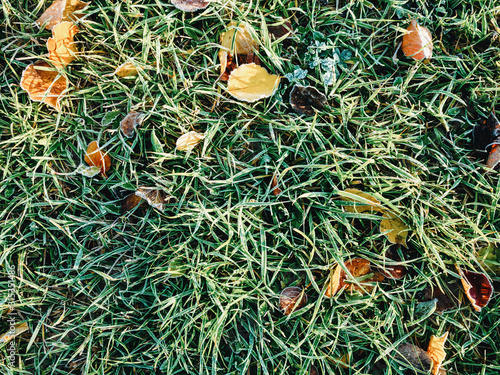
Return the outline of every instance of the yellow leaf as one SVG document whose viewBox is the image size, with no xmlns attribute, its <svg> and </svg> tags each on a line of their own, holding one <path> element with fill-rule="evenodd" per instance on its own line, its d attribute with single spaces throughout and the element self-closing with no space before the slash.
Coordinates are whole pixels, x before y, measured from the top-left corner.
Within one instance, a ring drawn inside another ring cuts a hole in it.
<svg viewBox="0 0 500 375">
<path fill-rule="evenodd" d="M 436 375 L 439 373 L 441 365 L 445 358 L 446 354 L 444 350 L 444 346 L 448 336 L 449 332 L 447 332 L 442 336 L 438 337 L 433 335 L 430 340 L 427 351 L 432 360 L 434 365 L 432 371 L 434 375 Z"/>
<path fill-rule="evenodd" d="M 82 15 L 74 15 L 73 12 L 79 11 L 84 9 L 89 3 L 84 2 L 77 0 L 56 0 L 41 16 L 36 22 L 40 28 L 47 21 L 46 29 L 51 30 L 58 24 L 64 21 L 76 21 L 77 19 L 82 17 Z"/>
<path fill-rule="evenodd" d="M 279 85 L 280 77 L 276 75 L 269 74 L 265 69 L 254 63 L 249 64 L 245 64 L 232 71 L 228 81 L 228 92 L 234 97 L 240 100 L 248 102 L 253 102 L 271 96 Z"/>
<path fill-rule="evenodd" d="M 10 330 L 2 335 L 0 337 L 0 343 L 6 343 L 10 341 L 12 339 L 28 330 L 28 326 L 26 322 L 21 323 L 15 324 L 12 331 Z"/>
<path fill-rule="evenodd" d="M 123 78 L 125 77 L 134 76 L 138 74 L 138 70 L 131 62 L 127 62 L 117 67 L 113 74 Z"/>
<path fill-rule="evenodd" d="M 354 202 L 355 204 L 352 206 L 344 206 L 344 208 L 347 212 L 356 213 L 362 213 L 366 211 L 377 211 L 382 213 L 383 209 L 380 205 L 380 201 L 371 195 L 362 191 L 355 189 L 350 188 L 342 192 L 338 192 L 341 194 L 344 201 Z M 348 193 L 352 195 L 356 195 L 360 199 L 357 199 L 345 196 L 341 193 Z"/>
<path fill-rule="evenodd" d="M 339 263 L 334 270 L 335 271 L 330 271 L 331 273 L 330 277 L 327 282 L 328 282 L 328 285 L 324 295 L 327 297 L 331 297 L 335 295 L 340 288 L 340 280 L 342 272 L 342 268 Z"/>
<path fill-rule="evenodd" d="M 204 134 L 195 132 L 194 130 L 183 135 L 177 139 L 176 144 L 176 149 L 180 151 L 188 151 L 192 149 L 204 138 Z"/>
<path fill-rule="evenodd" d="M 49 52 L 49 59 L 54 62 L 55 67 L 64 67 L 71 63 L 76 58 L 77 48 L 74 42 L 74 37 L 79 31 L 77 27 L 71 22 L 61 22 L 52 29 L 52 38 L 49 38 L 47 42 L 47 48 Z"/>
<path fill-rule="evenodd" d="M 406 240 L 408 233 L 409 229 L 406 225 L 398 216 L 391 212 L 385 211 L 383 215 L 384 219 L 380 222 L 380 229 L 382 233 L 387 236 L 390 242 L 396 244 L 401 244 L 407 248 Z"/>
<path fill-rule="evenodd" d="M 226 31 L 221 36 L 221 48 L 219 53 L 219 57 L 221 62 L 221 75 L 223 74 L 226 68 L 228 59 L 228 54 L 232 56 L 240 54 L 248 54 L 258 50 L 258 42 L 253 39 L 249 31 L 250 27 L 244 23 L 238 23 L 231 21 L 228 26 Z"/>
</svg>

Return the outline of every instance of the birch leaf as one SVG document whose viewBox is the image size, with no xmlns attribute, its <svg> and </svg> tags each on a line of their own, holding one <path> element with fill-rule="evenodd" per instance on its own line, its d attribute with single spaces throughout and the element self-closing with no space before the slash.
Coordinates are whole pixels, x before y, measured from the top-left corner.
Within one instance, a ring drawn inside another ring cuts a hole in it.
<svg viewBox="0 0 500 375">
<path fill-rule="evenodd" d="M 254 63 L 249 64 L 245 64 L 232 71 L 228 81 L 228 92 L 237 99 L 248 102 L 254 102 L 264 98 L 272 96 L 279 84 L 280 80 L 279 76 L 270 74 L 263 68 Z"/>
</svg>

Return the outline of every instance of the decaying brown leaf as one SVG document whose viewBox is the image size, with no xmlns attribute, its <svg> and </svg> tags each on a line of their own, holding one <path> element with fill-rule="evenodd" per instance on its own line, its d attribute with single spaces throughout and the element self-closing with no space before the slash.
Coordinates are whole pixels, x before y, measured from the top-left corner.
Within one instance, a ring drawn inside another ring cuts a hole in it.
<svg viewBox="0 0 500 375">
<path fill-rule="evenodd" d="M 433 46 L 431 33 L 426 27 L 418 25 L 417 20 L 411 20 L 411 24 L 407 29 L 407 33 L 403 36 L 402 47 L 402 51 L 407 57 L 411 57 L 416 60 L 430 59 L 432 55 Z"/>
<path fill-rule="evenodd" d="M 204 135 L 203 133 L 199 133 L 195 131 L 191 131 L 183 135 L 177 139 L 176 144 L 176 149 L 180 151 L 188 151 L 193 149 L 200 141 L 204 139 Z"/>
<path fill-rule="evenodd" d="M 437 300 L 436 305 L 436 313 L 442 314 L 444 311 L 455 308 L 455 304 L 451 298 L 446 294 L 437 286 L 431 284 L 424 289 L 423 294 L 423 299 L 427 301 L 435 299 Z"/>
<path fill-rule="evenodd" d="M 446 357 L 446 354 L 444 350 L 444 346 L 448 336 L 449 332 L 446 332 L 445 334 L 439 337 L 433 335 L 430 340 L 428 347 L 427 352 L 433 362 L 433 366 L 432 371 L 433 375 L 438 375 L 441 368 L 442 363 Z"/>
<path fill-rule="evenodd" d="M 295 85 L 291 91 L 289 100 L 291 105 L 293 109 L 300 113 L 305 114 L 309 116 L 313 116 L 316 112 L 316 110 L 319 110 L 323 108 L 327 105 L 327 100 L 325 95 L 321 93 L 315 88 L 311 86 L 307 86 Z"/>
<path fill-rule="evenodd" d="M 369 261 L 361 258 L 355 258 L 344 263 L 345 268 L 350 272 L 347 274 L 342 267 L 338 264 L 333 272 L 331 270 L 331 273 L 325 293 L 325 296 L 330 297 L 334 296 L 335 294 L 345 286 L 347 290 L 351 293 L 356 291 L 362 293 L 368 293 L 372 291 L 374 287 L 373 283 L 384 281 L 384 276 L 376 271 L 371 275 L 370 263 Z"/>
<path fill-rule="evenodd" d="M 126 212 L 130 211 L 142 202 L 143 200 L 142 198 L 134 193 L 133 193 L 131 194 L 130 194 L 122 200 L 122 204 L 121 209 L 122 214 L 126 213 Z"/>
<path fill-rule="evenodd" d="M 47 21 L 45 28 L 51 30 L 58 24 L 64 21 L 75 21 L 84 15 L 78 14 L 73 13 L 84 9 L 89 3 L 84 2 L 77 0 L 56 0 L 41 16 L 36 22 L 40 28 Z"/>
<path fill-rule="evenodd" d="M 10 330 L 0 336 L 0 343 L 6 343 L 8 342 L 17 336 L 29 330 L 28 324 L 25 322 L 21 323 L 19 323 L 15 324 L 12 331 Z"/>
<path fill-rule="evenodd" d="M 388 264 L 381 267 L 381 272 L 385 277 L 395 279 L 400 279 L 406 275 L 407 271 L 405 266 L 401 264 Z M 402 261 L 401 257 L 396 250 L 401 246 L 397 245 L 391 245 L 385 254 L 385 261 L 392 263 L 398 263 Z"/>
<path fill-rule="evenodd" d="M 228 26 L 226 31 L 221 35 L 221 48 L 219 52 L 219 58 L 221 63 L 220 74 L 223 75 L 230 60 L 236 63 L 237 57 L 238 55 L 247 54 L 252 54 L 259 49 L 257 41 L 252 38 L 249 25 L 245 23 L 239 23 L 231 21 Z"/>
<path fill-rule="evenodd" d="M 272 96 L 279 84 L 280 80 L 279 76 L 270 74 L 263 68 L 253 63 L 251 64 L 245 64 L 232 71 L 228 81 L 228 92 L 234 97 L 240 100 L 248 102 L 254 102 L 267 97 Z"/>
<path fill-rule="evenodd" d="M 101 175 L 105 176 L 111 165 L 111 159 L 109 155 L 101 150 L 97 142 L 95 140 L 89 144 L 85 154 L 84 161 L 90 166 L 101 166 Z"/>
<path fill-rule="evenodd" d="M 484 307 L 488 304 L 490 300 L 493 293 L 493 286 L 488 278 L 486 274 L 471 271 L 463 270 L 457 265 L 456 266 L 458 271 L 467 297 L 472 304 L 474 309 L 479 312 Z"/>
<path fill-rule="evenodd" d="M 79 31 L 77 27 L 71 22 L 62 22 L 53 27 L 52 32 L 52 37 L 47 40 L 47 48 L 49 52 L 49 59 L 53 62 L 56 67 L 64 67 L 71 63 L 76 57 L 77 50 L 76 45 L 74 42 L 74 37 Z"/>
<path fill-rule="evenodd" d="M 117 67 L 113 74 L 123 78 L 131 76 L 135 76 L 138 75 L 138 71 L 134 64 L 130 62 L 127 62 Z"/>
<path fill-rule="evenodd" d="M 172 197 L 167 195 L 164 191 L 158 188 L 146 187 L 140 187 L 136 190 L 135 195 L 146 200 L 149 205 L 163 212 L 165 205 Z"/>
<path fill-rule="evenodd" d="M 177 8 L 185 12 L 192 12 L 200 10 L 207 8 L 210 3 L 209 1 L 197 0 L 172 0 L 172 4 Z"/>
<path fill-rule="evenodd" d="M 284 289 L 281 293 L 279 301 L 279 306 L 284 315 L 288 315 L 297 310 L 303 307 L 307 304 L 308 297 L 305 293 L 302 288 L 296 287 L 288 287 Z"/>
<path fill-rule="evenodd" d="M 412 344 L 406 343 L 401 343 L 396 350 L 396 353 L 394 357 L 396 360 L 401 362 L 410 368 L 416 370 L 429 372 L 433 366 L 433 362 L 432 359 L 427 352 L 420 348 Z"/>
<path fill-rule="evenodd" d="M 59 76 L 58 72 L 53 69 L 47 62 L 41 61 L 37 61 L 26 68 L 22 74 L 21 83 L 21 88 L 27 91 L 31 100 L 39 102 L 43 102 L 60 112 L 60 106 L 59 102 L 63 93 L 67 87 L 67 79 L 63 76 Z"/>
<path fill-rule="evenodd" d="M 384 219 L 380 222 L 380 229 L 387 237 L 391 243 L 396 244 L 400 244 L 407 247 L 406 240 L 408 233 L 409 228 L 406 225 L 398 216 L 393 213 L 389 211 L 385 211 L 383 215 Z"/>
<path fill-rule="evenodd" d="M 278 183 L 277 174 L 274 174 L 271 182 L 271 186 L 272 192 L 276 197 L 278 195 L 283 191 L 278 187 Z"/>
<path fill-rule="evenodd" d="M 144 116 L 143 114 L 135 111 L 130 111 L 123 119 L 120 123 L 120 128 L 125 137 L 129 138 L 132 137 L 135 130 L 138 125 L 141 124 L 142 120 L 143 120 Z"/>
</svg>

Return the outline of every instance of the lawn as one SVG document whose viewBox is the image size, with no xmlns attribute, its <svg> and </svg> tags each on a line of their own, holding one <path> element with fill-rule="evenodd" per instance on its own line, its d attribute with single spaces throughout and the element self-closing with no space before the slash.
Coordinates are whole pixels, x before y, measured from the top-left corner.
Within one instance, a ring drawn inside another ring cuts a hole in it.
<svg viewBox="0 0 500 375">
<path fill-rule="evenodd" d="M 477 313 L 465 295 L 456 266 L 486 274 L 499 291 L 500 277 L 477 254 L 500 246 L 499 173 L 485 167 L 485 155 L 472 148 L 473 127 L 500 105 L 500 4 L 494 0 L 376 0 L 214 1 L 205 9 L 190 14 L 176 9 L 169 0 L 92 0 L 77 23 L 78 58 L 62 70 L 69 82 L 59 110 L 32 100 L 20 86 L 23 69 L 47 54 L 46 42 L 52 33 L 34 23 L 52 1 L 2 0 L 0 9 L 0 245 L 2 314 L 0 334 L 9 330 L 9 312 L 30 328 L 15 338 L 15 365 L 9 361 L 9 344 L 0 344 L 0 374 L 312 374 L 311 364 L 322 374 L 376 375 L 414 373 L 395 360 L 398 345 L 408 342 L 426 350 L 431 336 L 449 333 L 443 367 L 449 375 L 497 375 L 500 371 L 500 300 L 495 290 L 489 304 Z M 392 210 L 408 227 L 408 248 L 399 247 L 408 273 L 400 280 L 386 278 L 365 294 L 344 290 L 329 298 L 324 294 L 334 266 L 354 258 L 369 259 L 374 270 L 386 265 L 385 251 L 395 248 L 380 229 L 380 214 L 350 212 L 339 192 L 355 188 L 370 194 Z M 230 21 L 247 22 L 259 44 L 258 57 L 266 71 L 283 77 L 273 96 L 249 104 L 232 97 L 220 79 L 219 42 Z M 405 56 L 398 46 L 412 18 L 430 30 L 434 44 L 432 60 L 420 62 Z M 292 110 L 288 94 L 296 83 L 313 86 L 326 96 L 328 105 L 309 116 Z M 87 177 L 76 172 L 91 141 L 96 141 L 112 158 L 106 176 Z M 123 199 L 142 186 L 157 187 L 172 197 L 163 211 L 144 205 L 122 211 Z M 305 306 L 286 316 L 279 308 L 279 294 L 287 286 L 301 287 L 309 297 Z M 433 285 L 454 300 L 450 310 L 420 314 L 426 291 Z M 119 122 L 131 110 L 145 115 L 132 138 L 123 137 Z M 190 131 L 204 132 L 205 138 L 191 151 L 176 151 L 176 139 Z M 270 35 L 267 28 L 290 21 L 294 35 L 278 38 Z M 139 75 L 123 78 L 114 74 L 116 67 L 132 61 Z M 13 266 L 13 288 L 7 276 Z"/>
</svg>

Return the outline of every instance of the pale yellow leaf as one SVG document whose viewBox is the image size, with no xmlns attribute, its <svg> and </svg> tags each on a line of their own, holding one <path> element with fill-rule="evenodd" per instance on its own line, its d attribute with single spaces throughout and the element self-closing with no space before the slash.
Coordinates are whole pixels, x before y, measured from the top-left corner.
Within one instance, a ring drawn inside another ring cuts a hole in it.
<svg viewBox="0 0 500 375">
<path fill-rule="evenodd" d="M 192 149 L 204 138 L 204 134 L 195 132 L 194 130 L 183 135 L 177 139 L 176 145 L 176 149 L 180 151 L 188 151 Z"/>
<path fill-rule="evenodd" d="M 272 96 L 280 81 L 280 77 L 276 75 L 270 75 L 264 68 L 254 63 L 249 64 L 245 64 L 232 71 L 228 81 L 228 92 L 234 97 L 240 100 L 248 102 L 254 102 L 263 98 Z"/>
<path fill-rule="evenodd" d="M 127 62 L 117 67 L 113 74 L 123 78 L 125 77 L 134 76 L 138 74 L 138 70 L 131 62 Z"/>
<path fill-rule="evenodd" d="M 362 213 L 366 211 L 377 211 L 382 213 L 383 209 L 380 205 L 380 201 L 371 195 L 362 191 L 357 189 L 349 188 L 342 192 L 338 192 L 342 195 L 342 200 L 351 202 L 355 202 L 353 206 L 344 206 L 345 211 L 353 213 Z M 359 197 L 359 199 L 346 196 L 341 193 L 347 193 Z"/>
<path fill-rule="evenodd" d="M 40 18 L 36 21 L 37 25 L 41 27 L 45 22 L 46 24 L 45 29 L 52 30 L 55 26 L 63 21 L 75 21 L 83 16 L 82 14 L 77 15 L 73 14 L 73 13 L 84 9 L 89 3 L 76 0 L 55 0 L 49 8 L 47 8 Z"/>
</svg>

